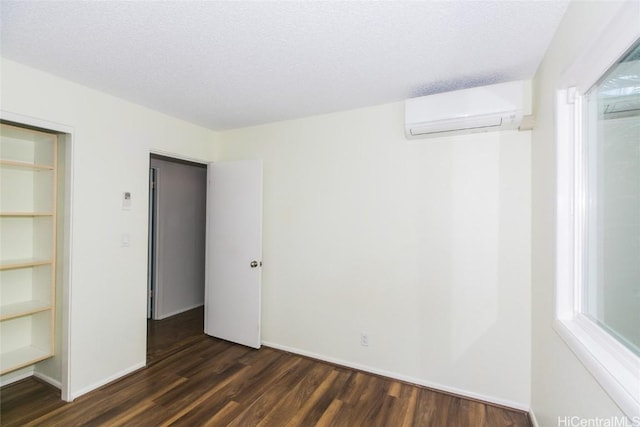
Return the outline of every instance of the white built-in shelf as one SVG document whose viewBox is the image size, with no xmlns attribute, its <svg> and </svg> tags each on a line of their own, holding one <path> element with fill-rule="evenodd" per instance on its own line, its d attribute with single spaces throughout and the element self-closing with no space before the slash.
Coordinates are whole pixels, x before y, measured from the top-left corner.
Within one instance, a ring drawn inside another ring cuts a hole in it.
<svg viewBox="0 0 640 427">
<path fill-rule="evenodd" d="M 36 300 L 32 301 L 28 301 L 5 305 L 0 305 L 0 320 L 6 320 L 33 314 L 49 310 L 51 310 L 51 303 L 47 301 L 41 301 Z"/>
<path fill-rule="evenodd" d="M 5 270 L 23 268 L 34 267 L 51 264 L 53 260 L 47 259 L 15 259 L 11 260 L 4 260 L 0 262 L 0 270 Z"/>
<path fill-rule="evenodd" d="M 0 375 L 31 365 L 52 356 L 54 351 L 56 255 L 57 149 L 57 135 L 9 125 L 2 123 L 0 129 L 0 173 L 4 188 L 0 194 L 0 223 L 2 227 L 1 239 L 0 268 L 1 274 L 0 291 L 6 303 L 0 302 Z M 18 260 L 12 257 L 27 257 Z"/>
<path fill-rule="evenodd" d="M 33 346 L 27 346 L 6 353 L 2 353 L 0 360 L 0 374 L 2 374 L 21 368 L 51 357 L 51 353 Z"/>
<path fill-rule="evenodd" d="M 54 167 L 50 165 L 38 164 L 20 161 L 9 160 L 5 159 L 0 159 L 0 166 L 4 167 L 20 169 L 46 170 L 54 170 Z"/>
</svg>

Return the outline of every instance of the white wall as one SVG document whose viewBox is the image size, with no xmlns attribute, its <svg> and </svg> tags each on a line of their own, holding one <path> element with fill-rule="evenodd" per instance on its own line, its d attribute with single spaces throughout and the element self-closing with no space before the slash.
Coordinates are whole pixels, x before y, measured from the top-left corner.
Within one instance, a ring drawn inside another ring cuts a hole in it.
<svg viewBox="0 0 640 427">
<path fill-rule="evenodd" d="M 534 83 L 534 112 L 536 116 L 536 126 L 533 132 L 532 153 L 532 389 L 532 411 L 540 426 L 558 425 L 558 417 L 608 418 L 622 413 L 559 337 L 552 328 L 555 306 L 555 162 L 554 91 L 559 88 L 561 75 L 588 46 L 590 41 L 618 10 L 620 2 L 572 2 L 538 71 Z"/>
<path fill-rule="evenodd" d="M 73 163 L 69 166 L 73 174 L 72 199 L 72 234 L 70 334 L 71 338 L 69 392 L 74 396 L 145 364 L 146 322 L 147 231 L 148 173 L 150 151 L 171 153 L 179 156 L 207 161 L 212 159 L 216 133 L 16 63 L 2 59 L 0 108 L 5 111 L 63 124 L 73 128 Z M 121 211 L 121 194 L 124 190 L 132 192 L 133 208 L 129 211 Z M 122 233 L 130 234 L 130 247 L 120 247 Z"/>
<path fill-rule="evenodd" d="M 527 409 L 529 404 L 530 336 L 530 132 L 505 132 L 408 142 L 403 135 L 403 104 L 393 104 L 225 132 L 221 134 L 220 159 L 263 158 L 265 167 L 263 270 L 263 340 L 266 344 Z M 360 346 L 360 331 L 369 333 L 369 347 Z"/>
</svg>

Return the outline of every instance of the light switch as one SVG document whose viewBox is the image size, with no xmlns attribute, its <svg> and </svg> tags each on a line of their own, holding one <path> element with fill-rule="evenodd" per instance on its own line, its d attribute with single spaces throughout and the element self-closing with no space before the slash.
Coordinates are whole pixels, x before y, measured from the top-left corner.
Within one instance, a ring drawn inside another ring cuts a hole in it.
<svg viewBox="0 0 640 427">
<path fill-rule="evenodd" d="M 130 235 L 127 233 L 123 233 L 121 236 L 121 246 L 124 247 L 129 247 L 130 245 Z"/>
<path fill-rule="evenodd" d="M 130 210 L 132 206 L 131 192 L 123 192 L 122 195 L 122 209 L 125 210 Z"/>
</svg>

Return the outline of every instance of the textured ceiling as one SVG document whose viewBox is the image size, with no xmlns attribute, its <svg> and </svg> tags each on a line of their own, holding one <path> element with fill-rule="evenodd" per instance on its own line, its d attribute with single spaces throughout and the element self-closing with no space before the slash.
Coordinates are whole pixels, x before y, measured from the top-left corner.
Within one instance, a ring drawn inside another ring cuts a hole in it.
<svg viewBox="0 0 640 427">
<path fill-rule="evenodd" d="M 567 6 L 567 1 L 337 1 L 289 1 L 285 2 L 247 1 L 80 1 L 48 2 L 1 0 L 1 54 L 5 57 L 213 129 L 227 129 L 384 103 L 442 91 L 520 79 L 532 78 Z"/>
</svg>

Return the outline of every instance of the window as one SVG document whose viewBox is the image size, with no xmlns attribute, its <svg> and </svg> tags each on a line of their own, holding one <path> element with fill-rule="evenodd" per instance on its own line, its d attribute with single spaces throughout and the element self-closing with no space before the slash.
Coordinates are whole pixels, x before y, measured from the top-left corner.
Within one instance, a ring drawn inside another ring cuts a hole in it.
<svg viewBox="0 0 640 427">
<path fill-rule="evenodd" d="M 582 231 L 583 273 L 583 289 L 580 311 L 634 353 L 640 356 L 640 44 L 636 44 L 634 48 L 609 70 L 597 84 L 590 89 L 584 97 L 583 126 L 584 145 L 583 158 L 584 178 L 585 226 Z"/>
<path fill-rule="evenodd" d="M 561 77 L 556 99 L 557 164 L 556 281 L 557 296 L 555 329 L 600 384 L 630 419 L 640 421 L 640 28 L 637 24 L 640 2 L 624 2 L 603 32 L 593 35 L 585 50 Z"/>
</svg>

